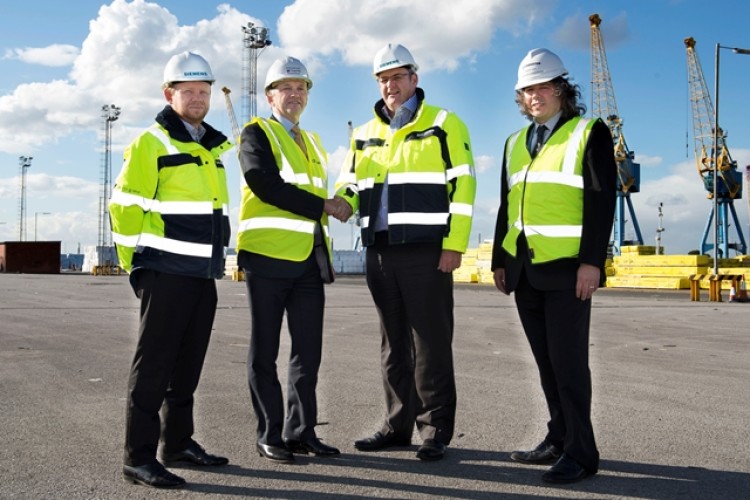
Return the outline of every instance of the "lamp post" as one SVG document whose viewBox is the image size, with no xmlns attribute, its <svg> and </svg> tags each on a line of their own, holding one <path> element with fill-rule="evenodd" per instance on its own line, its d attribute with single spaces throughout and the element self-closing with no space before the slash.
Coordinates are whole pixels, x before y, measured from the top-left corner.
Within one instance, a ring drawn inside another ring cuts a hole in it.
<svg viewBox="0 0 750 500">
<path fill-rule="evenodd" d="M 34 234 L 34 240 L 36 243 L 37 239 L 37 229 L 38 215 L 49 215 L 52 213 L 48 212 L 35 212 Z"/>
<path fill-rule="evenodd" d="M 713 274 L 718 276 L 718 260 L 719 234 L 718 195 L 717 190 L 719 161 L 720 157 L 719 146 L 719 129 L 718 125 L 719 119 L 719 80 L 720 58 L 720 49 L 730 49 L 736 54 L 750 55 L 750 49 L 746 49 L 726 46 L 717 43 L 715 50 L 715 99 L 713 137 L 713 170 L 712 174 L 713 186 L 714 238 L 714 257 Z"/>
</svg>

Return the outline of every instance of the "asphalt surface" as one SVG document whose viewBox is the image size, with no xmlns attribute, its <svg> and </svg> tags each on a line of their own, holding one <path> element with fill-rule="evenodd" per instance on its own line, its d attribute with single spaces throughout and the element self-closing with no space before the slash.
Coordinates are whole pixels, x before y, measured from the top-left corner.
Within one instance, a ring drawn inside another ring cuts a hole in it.
<svg viewBox="0 0 750 500">
<path fill-rule="evenodd" d="M 540 480 L 545 468 L 517 464 L 509 460 L 511 450 L 533 448 L 544 436 L 547 416 L 533 360 L 520 326 L 513 301 L 487 285 L 456 285 L 456 330 L 454 346 L 459 402 L 455 437 L 443 461 L 427 463 L 415 459 L 418 436 L 411 447 L 376 453 L 357 452 L 352 442 L 377 430 L 385 411 L 379 365 L 379 334 L 377 317 L 363 277 L 341 277 L 327 288 L 325 341 L 318 393 L 320 423 L 316 431 L 324 442 L 341 448 L 341 458 L 298 457 L 295 465 L 279 465 L 260 458 L 255 451 L 255 423 L 249 400 L 245 363 L 249 334 L 249 315 L 244 284 L 227 279 L 219 282 L 219 305 L 215 328 L 196 399 L 196 439 L 210 451 L 230 457 L 230 466 L 206 470 L 189 466 L 173 470 L 189 481 L 185 489 L 164 491 L 124 483 L 121 474 L 126 380 L 136 338 L 138 303 L 124 276 L 0 274 L 0 498 L 38 499 L 219 498 L 343 499 L 386 498 L 627 498 L 660 499 L 750 498 L 750 304 L 706 302 L 690 302 L 688 292 L 604 289 L 595 294 L 590 354 L 594 388 L 593 421 L 602 458 L 600 474 L 573 485 L 552 488 Z M 279 369 L 283 384 L 288 353 L 288 335 L 283 333 Z"/>
</svg>

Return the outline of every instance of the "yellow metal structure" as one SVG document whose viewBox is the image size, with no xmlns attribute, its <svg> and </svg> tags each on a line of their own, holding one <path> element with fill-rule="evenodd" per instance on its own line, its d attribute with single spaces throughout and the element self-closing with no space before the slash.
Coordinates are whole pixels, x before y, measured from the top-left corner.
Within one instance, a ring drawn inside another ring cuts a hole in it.
<svg viewBox="0 0 750 500">
<path fill-rule="evenodd" d="M 714 164 L 713 146 L 714 138 L 714 130 L 712 119 L 716 114 L 695 48 L 696 42 L 694 38 L 689 37 L 684 40 L 687 52 L 689 99 L 691 103 L 695 157 L 698 172 L 707 187 L 712 183 Z M 737 179 L 736 170 L 736 164 L 732 159 L 726 145 L 726 134 L 719 126 L 718 131 L 718 175 L 729 197 L 734 199 L 741 188 L 741 178 Z M 713 197 L 712 188 L 708 195 L 709 199 Z"/>
<path fill-rule="evenodd" d="M 613 229 L 612 254 L 618 255 L 623 247 L 627 245 L 643 245 L 643 240 L 630 195 L 640 191 L 640 165 L 634 161 L 634 152 L 629 150 L 622 131 L 623 122 L 618 112 L 613 86 L 608 66 L 607 58 L 600 29 L 601 19 L 598 14 L 593 14 L 589 17 L 591 33 L 592 116 L 602 118 L 607 124 L 611 132 L 614 143 L 614 154 L 618 171 L 615 213 Z M 627 241 L 624 235 L 626 218 L 625 213 L 626 207 L 630 215 L 630 221 L 633 227 L 634 238 Z"/>
</svg>

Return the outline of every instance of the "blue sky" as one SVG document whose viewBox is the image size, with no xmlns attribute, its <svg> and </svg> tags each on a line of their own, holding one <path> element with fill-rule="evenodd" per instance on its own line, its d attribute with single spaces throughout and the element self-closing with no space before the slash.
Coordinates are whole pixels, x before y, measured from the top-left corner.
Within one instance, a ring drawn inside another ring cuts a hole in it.
<svg viewBox="0 0 750 500">
<path fill-rule="evenodd" d="M 750 4 L 743 0 L 705 2 L 701 0 L 635 0 L 630 2 L 539 0 L 320 0 L 234 2 L 163 0 L 75 1 L 39 0 L 32 2 L 3 2 L 0 28 L 0 241 L 17 241 L 20 191 L 19 156 L 33 156 L 26 183 L 27 240 L 61 240 L 63 253 L 97 243 L 102 154 L 102 105 L 113 103 L 123 109 L 119 119 L 113 123 L 112 176 L 119 172 L 123 147 L 148 125 L 164 103 L 159 86 L 164 65 L 172 54 L 189 48 L 205 55 L 218 79 L 207 121 L 229 135 L 231 128 L 220 86 L 230 87 L 236 112 L 241 113 L 242 63 L 242 28 L 249 22 L 268 27 L 273 44 L 260 54 L 258 78 L 262 83 L 269 64 L 282 55 L 298 56 L 307 64 L 315 83 L 301 125 L 319 133 L 331 158 L 330 187 L 335 180 L 346 146 L 348 121 L 358 124 L 368 120 L 379 90 L 371 74 L 372 55 L 387 41 L 407 45 L 420 65 L 420 81 L 429 102 L 456 111 L 469 127 L 477 166 L 478 188 L 471 245 L 492 237 L 498 202 L 501 149 L 507 135 L 527 124 L 512 100 L 518 64 L 529 49 L 547 46 L 561 56 L 574 81 L 582 86 L 585 105 L 591 109 L 590 14 L 598 13 L 624 136 L 641 166 L 641 192 L 631 196 L 645 244 L 654 244 L 660 202 L 664 206 L 662 243 L 668 253 L 684 253 L 699 247 L 711 206 L 695 166 L 684 39 L 692 35 L 709 89 L 713 95 L 715 45 L 750 48 Z M 728 132 L 727 144 L 742 173 L 750 162 L 750 126 L 746 91 L 750 73 L 750 57 L 722 50 L 720 72 L 720 126 Z M 240 171 L 233 151 L 227 155 L 234 224 L 239 206 Z M 351 247 L 352 226 L 332 221 L 336 249 Z M 742 199 L 735 202 L 745 240 L 749 240 L 747 186 Z M 261 94 L 257 111 L 266 116 L 269 110 Z M 625 237 L 632 237 L 632 224 L 628 221 Z M 736 229 L 730 229 L 730 241 L 736 240 Z"/>
</svg>

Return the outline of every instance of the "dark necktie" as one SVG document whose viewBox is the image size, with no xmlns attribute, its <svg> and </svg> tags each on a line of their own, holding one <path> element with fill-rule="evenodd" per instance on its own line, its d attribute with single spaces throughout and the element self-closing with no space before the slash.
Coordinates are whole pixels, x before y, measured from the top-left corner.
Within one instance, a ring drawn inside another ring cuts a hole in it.
<svg viewBox="0 0 750 500">
<path fill-rule="evenodd" d="M 544 144 L 544 139 L 547 128 L 545 125 L 539 125 L 536 129 L 536 141 L 535 146 L 533 150 L 532 157 L 536 156 L 542 148 Z"/>
<path fill-rule="evenodd" d="M 294 139 L 306 157 L 307 157 L 307 151 L 305 143 L 301 133 L 301 131 L 297 124 L 291 127 L 291 131 Z"/>
</svg>

